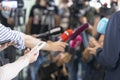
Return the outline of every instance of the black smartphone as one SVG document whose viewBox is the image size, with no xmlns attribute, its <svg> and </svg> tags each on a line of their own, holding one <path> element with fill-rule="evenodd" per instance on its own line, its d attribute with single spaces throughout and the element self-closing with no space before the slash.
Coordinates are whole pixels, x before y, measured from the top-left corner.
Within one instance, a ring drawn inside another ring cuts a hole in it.
<svg viewBox="0 0 120 80">
<path fill-rule="evenodd" d="M 12 40 L 4 40 L 6 41 L 2 41 L 1 40 L 0 45 L 6 44 L 4 43 L 8 43 Z"/>
</svg>

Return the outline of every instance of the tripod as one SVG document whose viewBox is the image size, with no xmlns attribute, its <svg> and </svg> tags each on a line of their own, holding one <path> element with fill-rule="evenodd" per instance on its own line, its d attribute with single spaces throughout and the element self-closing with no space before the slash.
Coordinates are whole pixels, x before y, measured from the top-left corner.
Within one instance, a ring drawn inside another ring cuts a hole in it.
<svg viewBox="0 0 120 80">
<path fill-rule="evenodd" d="M 55 27 L 55 19 L 54 14 L 55 16 L 54 9 L 48 7 L 48 9 L 43 11 L 43 13 L 41 17 L 41 25 L 47 25 L 48 26 L 48 30 L 49 30 Z M 54 36 L 49 36 L 49 39 L 54 41 L 55 40 Z M 44 27 L 43 26 L 41 30 L 43 30 Z"/>
</svg>

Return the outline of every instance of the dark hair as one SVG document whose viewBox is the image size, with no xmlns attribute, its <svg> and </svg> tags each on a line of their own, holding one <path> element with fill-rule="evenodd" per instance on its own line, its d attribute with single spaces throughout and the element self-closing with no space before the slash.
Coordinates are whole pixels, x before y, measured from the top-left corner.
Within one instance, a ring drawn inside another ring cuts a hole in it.
<svg viewBox="0 0 120 80">
<path fill-rule="evenodd" d="M 40 1 L 41 0 L 36 0 L 36 4 L 38 4 Z"/>
<path fill-rule="evenodd" d="M 39 4 L 41 0 L 36 0 L 36 4 Z M 45 0 L 46 2 L 48 1 L 46 0 Z"/>
</svg>

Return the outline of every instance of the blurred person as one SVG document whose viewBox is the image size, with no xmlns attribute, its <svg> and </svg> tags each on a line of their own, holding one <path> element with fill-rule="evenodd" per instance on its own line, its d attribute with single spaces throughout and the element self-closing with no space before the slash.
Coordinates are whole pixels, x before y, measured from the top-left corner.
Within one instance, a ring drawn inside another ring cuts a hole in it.
<svg viewBox="0 0 120 80">
<path fill-rule="evenodd" d="M 49 23 L 47 22 L 48 20 L 47 19 L 49 15 L 50 17 L 49 13 L 50 11 L 48 9 L 49 5 L 48 7 L 48 2 L 50 1 L 47 0 L 36 0 L 36 4 L 32 6 L 29 17 L 28 22 L 26 26 L 26 33 L 29 34 L 33 35 L 43 33 L 47 31 L 53 27 L 58 26 L 59 26 L 59 16 L 57 15 L 58 13 L 57 7 L 55 5 L 54 8 L 55 8 L 53 12 L 55 12 L 55 15 L 54 13 L 53 17 L 55 21 L 55 26 L 49 26 Z M 43 19 L 43 15 L 46 19 L 45 21 L 44 19 L 44 23 L 42 23 L 44 18 Z M 44 12 L 48 11 L 47 12 L 47 13 Z M 45 38 L 48 39 L 48 38 L 49 37 Z M 51 22 L 50 24 L 52 24 Z M 49 21 L 50 23 L 50 20 Z"/>
<path fill-rule="evenodd" d="M 59 10 L 60 20 L 60 25 L 64 27 L 64 29 L 67 29 L 69 25 L 69 19 L 70 13 L 68 4 L 69 2 L 69 0 L 60 0 L 59 6 Z"/>
<path fill-rule="evenodd" d="M 119 10 L 119 6 L 118 3 L 119 5 L 119 0 L 111 0 L 110 3 L 111 9 L 113 13 Z"/>
<path fill-rule="evenodd" d="M 12 9 L 9 8 L 9 7 L 5 7 L 9 9 L 10 10 L 1 10 L 0 13 L 0 20 L 1 24 L 5 25 L 5 27 L 8 27 L 12 29 L 14 28 L 14 17 L 11 17 L 10 14 L 12 10 Z M 12 47 L 14 46 L 9 46 L 8 48 L 1 52 L 0 53 L 3 53 L 6 58 L 10 60 L 8 61 L 11 62 L 15 61 L 16 57 L 16 48 Z M 8 0 L 1 0 L 0 2 L 5 1 L 10 1 Z"/>
<path fill-rule="evenodd" d="M 10 80 L 17 76 L 17 75 L 20 71 L 31 63 L 32 63 L 37 60 L 38 54 L 39 56 L 39 51 L 35 50 L 31 52 L 30 52 L 29 48 L 27 51 L 26 49 L 24 56 L 22 56 L 17 60 L 15 62 L 6 64 L 0 67 L 0 80 Z M 6 48 L 11 45 L 14 45 L 16 43 L 10 42 L 8 43 L 6 43 L 2 45 L 0 45 L 0 50 L 2 50 Z"/>
<path fill-rule="evenodd" d="M 9 28 L 14 29 L 14 17 L 11 17 L 10 14 L 12 10 L 12 8 L 11 10 L 8 6 L 7 8 L 10 10 L 4 11 L 6 10 L 1 10 L 0 13 L 0 18 L 1 24 L 5 25 L 7 27 L 11 27 Z M 5 1 L 10 1 L 8 0 L 1 0 L 0 2 Z"/>
<path fill-rule="evenodd" d="M 85 80 L 97 80 L 95 79 L 99 80 L 103 80 L 104 76 L 104 68 L 99 64 L 97 62 L 93 56 L 93 55 L 90 54 L 88 48 L 87 48 L 83 51 L 83 55 L 82 60 L 87 63 L 90 69 L 89 70 L 88 72 L 87 70 L 87 76 Z M 109 18 L 109 15 L 108 15 L 105 17 L 101 18 L 101 19 L 98 23 L 96 32 L 97 31 L 99 35 L 96 39 L 94 36 L 91 40 L 90 38 L 89 47 L 93 48 L 94 47 L 96 47 L 92 44 L 95 43 L 101 45 L 102 48 L 103 44 L 105 31 L 106 30 Z M 92 73 L 91 74 L 91 75 L 88 74 Z"/>
<path fill-rule="evenodd" d="M 67 67 L 64 65 L 67 63 L 71 60 L 71 57 L 72 55 L 66 52 L 64 53 L 59 53 L 57 56 L 53 57 L 53 60 L 49 60 L 42 63 L 40 68 L 39 68 L 37 76 L 37 80 L 69 80 L 67 71 Z"/>
<path fill-rule="evenodd" d="M 50 7 L 49 2 L 50 4 L 50 0 L 36 0 L 36 2 L 32 7 L 30 11 L 28 22 L 26 26 L 26 33 L 34 36 L 38 34 L 43 33 L 48 31 L 52 28 L 58 26 L 59 26 L 59 20 L 58 11 L 57 7 L 52 5 L 53 8 L 54 6 L 54 10 L 49 10 L 48 8 Z M 46 51 L 41 51 L 41 54 L 35 64 L 31 64 L 30 69 L 29 67 L 30 71 L 30 75 L 29 73 L 28 78 L 30 79 L 29 75 L 31 76 L 31 80 L 35 80 L 35 76 L 37 73 L 38 69 L 40 66 L 40 65 L 44 60 L 45 59 L 47 58 L 42 55 L 46 54 L 51 53 Z M 52 40 L 51 36 L 45 36 L 47 37 L 43 37 L 40 39 L 47 40 Z M 54 25 L 52 21 L 54 21 L 55 25 Z M 52 18 L 52 19 L 49 18 L 53 17 Z"/>
<path fill-rule="evenodd" d="M 94 55 L 99 64 L 102 64 L 100 65 L 104 66 L 105 70 L 105 75 L 104 80 L 119 80 L 120 76 L 119 75 L 120 71 L 118 70 L 120 69 L 119 66 L 120 68 L 119 61 L 119 17 L 120 13 L 119 11 L 115 13 L 110 17 L 110 18 L 108 23 L 105 35 L 104 43 L 103 48 L 98 44 L 95 44 L 94 42 L 94 46 L 96 47 L 90 48 L 89 47 L 89 52 Z"/>
</svg>

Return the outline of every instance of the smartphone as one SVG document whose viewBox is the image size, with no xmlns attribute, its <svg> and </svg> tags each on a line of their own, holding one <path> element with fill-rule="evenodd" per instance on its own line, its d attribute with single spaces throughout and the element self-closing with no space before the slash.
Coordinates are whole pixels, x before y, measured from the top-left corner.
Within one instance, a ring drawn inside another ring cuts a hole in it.
<svg viewBox="0 0 120 80">
<path fill-rule="evenodd" d="M 4 40 L 6 41 L 2 41 L 1 40 L 0 45 L 4 45 L 3 44 L 11 42 L 11 40 Z"/>
<path fill-rule="evenodd" d="M 41 42 L 36 45 L 30 52 L 33 52 L 35 50 L 39 51 L 40 50 L 46 45 L 46 42 L 41 41 Z"/>
<path fill-rule="evenodd" d="M 18 6 L 17 1 L 2 1 L 1 4 L 2 2 L 2 6 L 3 8 L 7 6 L 11 8 L 17 8 Z"/>
</svg>

